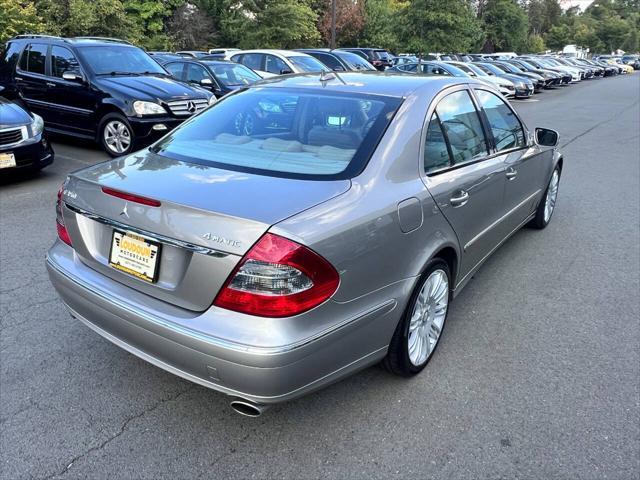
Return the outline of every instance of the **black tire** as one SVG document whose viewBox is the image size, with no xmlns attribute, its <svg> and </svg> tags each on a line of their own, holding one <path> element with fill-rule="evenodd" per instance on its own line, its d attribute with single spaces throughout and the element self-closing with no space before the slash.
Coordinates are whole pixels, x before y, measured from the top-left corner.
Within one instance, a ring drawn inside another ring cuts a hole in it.
<svg viewBox="0 0 640 480">
<path fill-rule="evenodd" d="M 433 356 L 438 346 L 446 325 L 446 320 L 448 316 L 448 305 L 445 315 L 440 334 L 433 348 L 423 363 L 417 366 L 413 364 L 409 357 L 409 326 L 414 307 L 421 289 L 425 282 L 434 271 L 441 270 L 445 272 L 448 284 L 447 298 L 449 306 L 451 299 L 451 274 L 448 264 L 443 260 L 439 258 L 435 258 L 429 263 L 412 294 L 406 309 L 401 320 L 396 328 L 388 349 L 387 355 L 381 362 L 382 366 L 391 373 L 399 376 L 410 377 L 417 374 L 423 370 Z"/>
<path fill-rule="evenodd" d="M 556 187 L 556 198 L 557 200 L 557 191 L 559 187 L 559 183 L 561 176 L 561 171 L 558 165 L 556 166 L 551 176 L 550 180 L 537 208 L 535 216 L 528 224 L 529 227 L 537 229 L 545 229 L 553 217 L 553 213 L 555 210 L 556 199 L 554 200 L 551 212 L 547 219 L 545 215 L 546 200 L 555 174 L 557 173 L 558 183 Z"/>
<path fill-rule="evenodd" d="M 100 122 L 98 130 L 98 140 L 106 153 L 113 157 L 116 157 L 126 155 L 133 151 L 136 140 L 133 130 L 127 120 L 123 115 L 116 113 L 111 113 L 104 116 Z M 110 144 L 106 138 L 107 133 L 105 132 L 109 127 L 113 127 L 115 125 L 122 125 L 126 130 L 126 134 L 123 132 L 119 138 L 120 144 L 118 144 L 117 139 L 115 144 Z M 128 136 L 129 142 L 124 149 L 119 148 L 120 145 L 124 146 L 125 140 L 125 135 Z"/>
</svg>

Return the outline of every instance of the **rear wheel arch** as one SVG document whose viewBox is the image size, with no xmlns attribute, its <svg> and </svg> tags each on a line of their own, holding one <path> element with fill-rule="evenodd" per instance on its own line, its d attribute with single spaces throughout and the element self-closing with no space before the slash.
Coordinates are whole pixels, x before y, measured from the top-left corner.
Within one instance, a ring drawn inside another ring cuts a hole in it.
<svg viewBox="0 0 640 480">
<path fill-rule="evenodd" d="M 451 283 L 450 287 L 452 290 L 455 288 L 457 273 L 458 263 L 459 265 L 458 255 L 457 251 L 451 246 L 446 246 L 441 248 L 433 255 L 430 258 L 426 265 L 428 265 L 435 259 L 440 259 L 444 261 L 448 266 L 451 277 Z"/>
</svg>

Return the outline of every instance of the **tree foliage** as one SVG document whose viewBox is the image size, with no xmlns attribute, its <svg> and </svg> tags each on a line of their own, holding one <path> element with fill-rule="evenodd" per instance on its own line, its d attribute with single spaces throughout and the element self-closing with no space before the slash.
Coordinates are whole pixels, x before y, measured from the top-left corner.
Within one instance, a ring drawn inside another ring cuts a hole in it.
<svg viewBox="0 0 640 480">
<path fill-rule="evenodd" d="M 528 22 L 527 15 L 521 7 L 513 0 L 487 0 L 482 16 L 482 20 L 484 25 L 485 39 L 483 50 L 487 52 L 500 51 L 525 51 L 527 46 Z"/>
<path fill-rule="evenodd" d="M 4 42 L 15 35 L 27 32 L 32 33 L 37 33 L 43 31 L 45 27 L 43 23 L 37 14 L 34 4 L 31 2 L 15 0 L 0 0 L 0 42 Z"/>
<path fill-rule="evenodd" d="M 429 52 L 437 52 L 468 51 L 474 48 L 482 37 L 481 27 L 469 3 L 465 0 L 413 0 L 404 8 L 400 18 L 401 40 L 408 51 L 424 53 Z"/>
</svg>

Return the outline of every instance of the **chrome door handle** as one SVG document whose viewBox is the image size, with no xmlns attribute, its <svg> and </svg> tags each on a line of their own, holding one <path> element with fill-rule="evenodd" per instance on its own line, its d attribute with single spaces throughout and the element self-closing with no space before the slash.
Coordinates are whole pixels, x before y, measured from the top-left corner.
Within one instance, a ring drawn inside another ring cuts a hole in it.
<svg viewBox="0 0 640 480">
<path fill-rule="evenodd" d="M 18 76 L 14 77 L 15 81 L 19 82 L 24 80 L 23 79 L 22 77 L 16 77 Z"/>
<path fill-rule="evenodd" d="M 516 178 L 517 174 L 517 170 L 513 169 L 515 168 L 510 167 L 506 172 L 506 177 L 508 180 L 512 180 Z"/>
<path fill-rule="evenodd" d="M 46 82 L 46 85 L 49 87 L 55 87 L 58 86 L 54 83 L 50 82 Z"/>
<path fill-rule="evenodd" d="M 468 202 L 469 196 L 468 192 L 462 190 L 459 192 L 459 196 L 453 197 L 450 198 L 450 202 L 453 207 L 459 207 L 464 205 Z"/>
</svg>

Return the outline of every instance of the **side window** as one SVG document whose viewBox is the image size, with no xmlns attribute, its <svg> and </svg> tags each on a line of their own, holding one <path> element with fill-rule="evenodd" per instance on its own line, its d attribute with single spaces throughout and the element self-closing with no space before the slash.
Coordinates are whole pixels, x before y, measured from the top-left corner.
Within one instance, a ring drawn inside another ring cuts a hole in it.
<svg viewBox="0 0 640 480">
<path fill-rule="evenodd" d="M 62 78 L 63 73 L 66 71 L 70 71 L 80 74 L 80 67 L 77 60 L 71 51 L 65 48 L 57 46 L 53 46 L 51 52 L 51 72 L 52 76 Z"/>
<path fill-rule="evenodd" d="M 480 104 L 486 115 L 496 144 L 497 151 L 523 147 L 526 145 L 524 131 L 521 123 L 515 114 L 505 102 L 493 93 L 482 90 L 476 90 L 476 94 Z"/>
<path fill-rule="evenodd" d="M 424 169 L 427 174 L 436 170 L 449 166 L 450 162 L 450 156 L 440 121 L 436 113 L 434 113 L 428 125 L 425 141 L 424 156 Z"/>
<path fill-rule="evenodd" d="M 263 54 L 251 53 L 248 54 L 244 54 L 240 61 L 244 65 L 254 70 L 263 70 L 262 63 Z"/>
<path fill-rule="evenodd" d="M 183 69 L 184 64 L 180 62 L 176 62 L 165 65 L 165 68 L 173 77 L 178 79 L 182 79 Z"/>
<path fill-rule="evenodd" d="M 41 44 L 31 44 L 24 50 L 20 63 L 20 69 L 32 73 L 45 74 L 45 63 L 48 46 Z"/>
<path fill-rule="evenodd" d="M 336 68 L 340 69 L 344 69 L 340 63 L 334 56 L 327 54 L 316 54 L 316 58 L 329 68 L 332 70 L 336 70 Z"/>
<path fill-rule="evenodd" d="M 206 78 L 211 79 L 211 77 L 207 71 L 200 65 L 194 64 L 187 64 L 186 80 L 190 82 L 199 83 Z"/>
<path fill-rule="evenodd" d="M 285 70 L 291 70 L 285 63 L 284 61 L 277 57 L 273 55 L 266 55 L 266 65 L 265 70 L 270 73 L 278 75 Z"/>
<path fill-rule="evenodd" d="M 443 98 L 435 109 L 442 124 L 444 133 L 451 149 L 452 157 L 452 163 L 456 164 L 479 158 L 487 154 L 487 146 L 486 141 L 478 113 L 467 91 L 458 91 Z"/>
<path fill-rule="evenodd" d="M 449 76 L 450 74 L 445 70 L 441 67 L 436 65 L 428 65 L 427 68 L 427 73 L 436 75 L 440 75 Z"/>
</svg>

